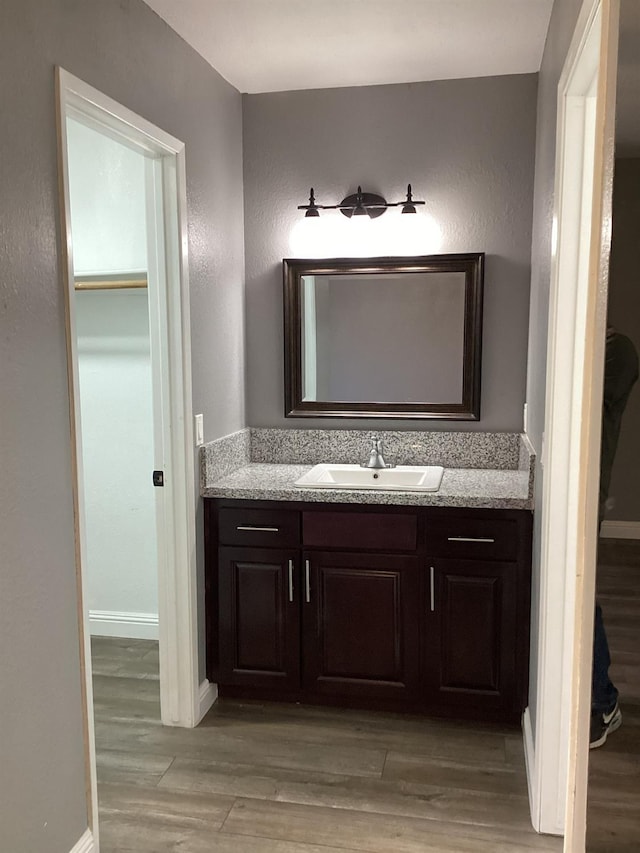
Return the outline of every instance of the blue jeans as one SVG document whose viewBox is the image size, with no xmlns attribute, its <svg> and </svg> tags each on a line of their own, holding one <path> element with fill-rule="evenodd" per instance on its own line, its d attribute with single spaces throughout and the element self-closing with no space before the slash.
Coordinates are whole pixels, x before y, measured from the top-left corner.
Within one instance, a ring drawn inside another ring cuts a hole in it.
<svg viewBox="0 0 640 853">
<path fill-rule="evenodd" d="M 618 698 L 618 691 L 610 679 L 608 670 L 611 662 L 608 644 L 600 605 L 596 603 L 595 612 L 592 680 L 592 713 L 608 713 L 613 709 Z"/>
</svg>

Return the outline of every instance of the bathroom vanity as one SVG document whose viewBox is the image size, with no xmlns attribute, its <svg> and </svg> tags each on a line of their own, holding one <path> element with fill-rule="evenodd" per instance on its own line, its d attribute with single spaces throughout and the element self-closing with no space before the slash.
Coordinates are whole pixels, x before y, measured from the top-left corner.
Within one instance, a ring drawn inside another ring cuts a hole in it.
<svg viewBox="0 0 640 853">
<path fill-rule="evenodd" d="M 419 709 L 482 718 L 519 716 L 525 706 L 528 663 L 531 512 L 514 510 L 484 510 L 432 507 L 366 506 L 206 499 L 205 503 L 208 633 L 208 675 L 222 695 Z"/>
<path fill-rule="evenodd" d="M 532 517 L 527 469 L 447 469 L 438 493 L 332 491 L 296 489 L 295 481 L 309 466 L 243 460 L 247 463 L 203 487 L 206 561 L 207 675 L 223 696 L 386 708 L 479 719 L 518 720 L 527 700 Z"/>
</svg>

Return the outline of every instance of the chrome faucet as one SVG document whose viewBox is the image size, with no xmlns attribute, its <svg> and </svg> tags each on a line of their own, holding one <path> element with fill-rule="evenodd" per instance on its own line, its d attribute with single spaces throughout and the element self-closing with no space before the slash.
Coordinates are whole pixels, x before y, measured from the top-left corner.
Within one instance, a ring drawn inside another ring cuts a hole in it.
<svg viewBox="0 0 640 853">
<path fill-rule="evenodd" d="M 383 454 L 383 440 L 376 435 L 372 436 L 372 446 L 370 452 L 369 460 L 365 463 L 361 463 L 361 467 L 371 469 L 383 469 L 396 467 L 393 463 L 389 464 L 385 462 Z"/>
</svg>

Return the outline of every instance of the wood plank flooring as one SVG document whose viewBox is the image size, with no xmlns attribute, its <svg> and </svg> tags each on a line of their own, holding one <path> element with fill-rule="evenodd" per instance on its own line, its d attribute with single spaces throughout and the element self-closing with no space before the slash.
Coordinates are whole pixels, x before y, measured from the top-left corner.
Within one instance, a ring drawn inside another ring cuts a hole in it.
<svg viewBox="0 0 640 853">
<path fill-rule="evenodd" d="M 518 853 L 522 851 L 562 851 L 562 839 L 536 835 L 530 824 L 521 734 L 517 729 L 428 719 L 415 716 L 260 703 L 219 701 L 196 730 L 165 728 L 159 722 L 157 643 L 96 637 L 92 639 L 101 841 L 102 853 L 343 853 L 350 851 L 374 853 Z"/>
<path fill-rule="evenodd" d="M 92 649 L 102 852 L 109 853 L 343 853 L 350 851 L 385 853 L 562 851 L 562 839 L 540 836 L 531 830 L 520 731 L 496 726 L 479 726 L 400 715 L 261 703 L 219 702 L 196 730 L 165 728 L 159 724 L 158 653 L 156 642 L 94 637 Z M 624 725 L 600 749 L 591 751 L 587 843 L 587 853 L 620 853 L 640 850 L 640 542 L 604 539 L 600 553 L 598 587 L 612 654 L 612 676 L 620 691 Z"/>
<path fill-rule="evenodd" d="M 602 607 L 612 660 L 610 674 L 620 693 L 619 701 L 623 716 L 623 726 L 608 738 L 604 746 L 590 752 L 587 830 L 587 853 L 617 853 L 640 850 L 640 542 L 636 540 L 601 540 L 597 580 L 598 598 Z"/>
</svg>

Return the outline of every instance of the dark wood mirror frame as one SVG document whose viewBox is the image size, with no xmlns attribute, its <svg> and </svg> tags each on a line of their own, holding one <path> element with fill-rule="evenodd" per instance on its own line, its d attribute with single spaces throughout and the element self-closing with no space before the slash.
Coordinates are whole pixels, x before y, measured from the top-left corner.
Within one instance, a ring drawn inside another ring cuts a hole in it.
<svg viewBox="0 0 640 853">
<path fill-rule="evenodd" d="M 285 396 L 285 417 L 313 417 L 480 420 L 480 406 L 483 285 L 484 275 L 484 253 L 471 253 L 410 257 L 350 258 L 310 260 L 306 259 L 283 259 L 284 291 Z M 413 402 L 408 403 L 375 401 L 361 402 L 311 401 L 303 399 L 302 350 L 302 312 L 301 285 L 303 275 L 337 275 L 419 273 L 465 273 L 462 401 L 449 403 Z"/>
</svg>

